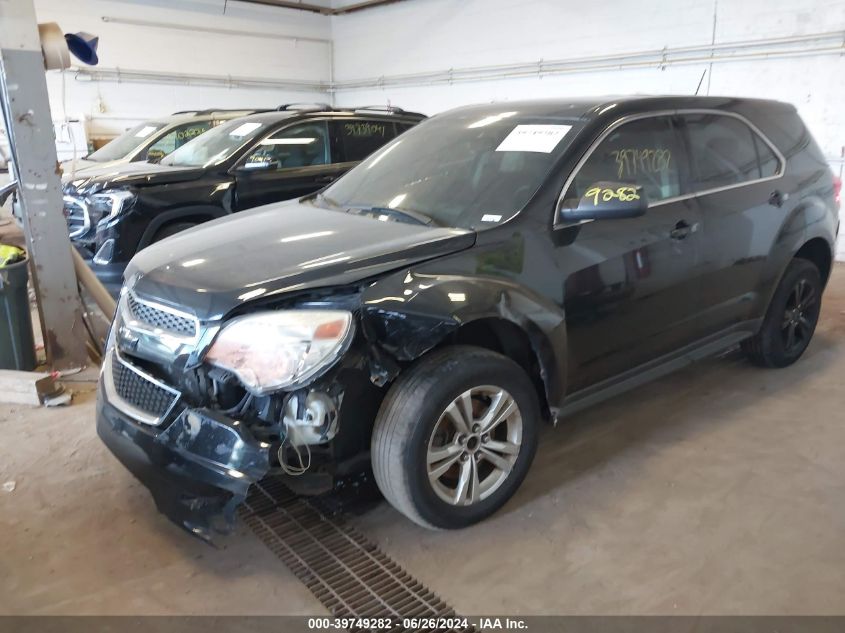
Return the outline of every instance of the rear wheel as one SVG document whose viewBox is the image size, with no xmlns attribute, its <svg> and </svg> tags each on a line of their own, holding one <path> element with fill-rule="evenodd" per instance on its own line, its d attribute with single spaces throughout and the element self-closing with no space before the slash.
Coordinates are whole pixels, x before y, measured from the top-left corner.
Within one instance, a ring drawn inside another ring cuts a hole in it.
<svg viewBox="0 0 845 633">
<path fill-rule="evenodd" d="M 742 347 L 752 362 L 762 367 L 785 367 L 795 362 L 803 353 L 809 344 L 820 316 L 822 288 L 821 278 L 817 267 L 811 261 L 795 258 L 788 266 L 776 290 L 761 328 L 757 334 L 743 343 Z"/>
<path fill-rule="evenodd" d="M 524 479 L 536 449 L 539 408 L 533 384 L 523 370 L 508 358 L 487 350 L 466 346 L 455 346 L 431 354 L 400 376 L 391 388 L 378 414 L 373 433 L 371 456 L 376 481 L 387 500 L 410 519 L 425 527 L 456 528 L 468 526 L 491 515 L 511 497 Z"/>
</svg>

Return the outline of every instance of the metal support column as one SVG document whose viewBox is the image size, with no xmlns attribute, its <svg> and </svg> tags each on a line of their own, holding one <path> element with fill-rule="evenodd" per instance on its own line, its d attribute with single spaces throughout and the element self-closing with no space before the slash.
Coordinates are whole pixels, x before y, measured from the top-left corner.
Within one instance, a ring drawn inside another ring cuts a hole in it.
<svg viewBox="0 0 845 633">
<path fill-rule="evenodd" d="M 66 223 L 62 211 L 63 204 L 53 125 L 49 105 L 44 66 L 33 0 L 0 0 L 0 95 L 18 183 L 33 283 L 38 299 L 40 315 L 44 326 L 47 361 L 55 370 L 83 367 L 87 363 L 86 336 Z"/>
</svg>

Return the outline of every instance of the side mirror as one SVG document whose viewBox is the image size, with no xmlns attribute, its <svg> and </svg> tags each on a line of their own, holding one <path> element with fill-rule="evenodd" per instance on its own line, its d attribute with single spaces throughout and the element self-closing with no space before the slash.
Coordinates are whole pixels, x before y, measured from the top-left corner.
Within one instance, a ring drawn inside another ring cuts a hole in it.
<svg viewBox="0 0 845 633">
<path fill-rule="evenodd" d="M 151 163 L 156 163 L 160 162 L 162 158 L 166 155 L 164 151 L 159 149 L 149 149 L 146 154 L 146 160 Z"/>
<path fill-rule="evenodd" d="M 573 200 L 565 201 L 558 210 L 558 221 L 566 223 L 577 222 L 586 220 L 605 219 L 631 218 L 644 215 L 648 207 L 648 200 L 641 187 L 623 183 L 603 181 L 592 184 L 577 202 Z"/>
</svg>

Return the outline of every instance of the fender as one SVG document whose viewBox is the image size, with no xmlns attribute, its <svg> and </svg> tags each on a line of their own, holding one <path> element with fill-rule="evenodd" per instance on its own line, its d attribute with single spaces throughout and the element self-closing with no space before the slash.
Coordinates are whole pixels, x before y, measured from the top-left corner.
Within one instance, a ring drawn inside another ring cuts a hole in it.
<svg viewBox="0 0 845 633">
<path fill-rule="evenodd" d="M 481 319 L 498 319 L 515 325 L 526 335 L 539 368 L 547 402 L 554 416 L 555 405 L 562 400 L 565 389 L 566 359 L 566 330 L 563 309 L 525 287 L 504 279 L 471 275 L 445 275 L 405 270 L 381 280 L 364 289 L 361 299 L 362 325 L 366 337 L 399 362 L 411 362 L 449 339 L 463 327 Z"/>
<path fill-rule="evenodd" d="M 140 250 L 150 244 L 156 232 L 164 225 L 181 221 L 191 221 L 199 223 L 227 216 L 231 213 L 222 207 L 210 205 L 191 205 L 171 209 L 157 214 L 150 222 L 144 231 L 138 245 L 137 250 Z"/>
<path fill-rule="evenodd" d="M 811 196 L 804 199 L 787 215 L 769 252 L 768 259 L 769 263 L 761 280 L 761 290 L 759 294 L 759 303 L 755 312 L 761 318 L 765 315 L 778 284 L 790 262 L 802 247 L 810 241 L 819 238 L 823 239 L 828 246 L 831 262 L 834 258 L 833 245 L 835 241 L 837 219 L 823 200 L 817 196 Z"/>
</svg>

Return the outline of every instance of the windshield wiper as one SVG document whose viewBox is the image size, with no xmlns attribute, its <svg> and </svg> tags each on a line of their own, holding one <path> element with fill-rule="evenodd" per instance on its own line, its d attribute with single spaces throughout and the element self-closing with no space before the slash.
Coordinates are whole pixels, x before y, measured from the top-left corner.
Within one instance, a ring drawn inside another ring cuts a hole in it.
<svg viewBox="0 0 845 633">
<path fill-rule="evenodd" d="M 387 207 L 362 205 L 345 205 L 349 211 L 357 214 L 378 215 L 385 215 L 397 218 L 402 221 L 418 224 L 426 226 L 439 226 L 435 220 L 421 212 L 412 210 Z"/>
</svg>

